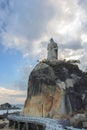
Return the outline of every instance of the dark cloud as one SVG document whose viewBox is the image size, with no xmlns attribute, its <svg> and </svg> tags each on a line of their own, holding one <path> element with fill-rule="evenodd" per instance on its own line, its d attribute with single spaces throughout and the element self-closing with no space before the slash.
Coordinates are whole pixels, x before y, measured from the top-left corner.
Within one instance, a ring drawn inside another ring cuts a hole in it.
<svg viewBox="0 0 87 130">
<path fill-rule="evenodd" d="M 1 33 L 6 32 L 6 30 L 7 28 L 6 29 L 8 21 L 9 17 L 9 16 L 11 12 L 10 0 L 0 0 L 0 34 L 3 34 Z"/>
<path fill-rule="evenodd" d="M 10 1 L 12 0 L 0 0 L 0 9 L 4 11 L 8 10 L 9 12 L 10 6 Z"/>
<path fill-rule="evenodd" d="M 86 20 L 82 22 L 82 31 L 85 33 L 87 33 L 87 20 Z"/>
<path fill-rule="evenodd" d="M 86 12 L 87 10 L 87 0 L 78 0 L 78 5 L 84 9 Z"/>
<path fill-rule="evenodd" d="M 78 40 L 72 40 L 64 44 L 60 44 L 59 47 L 62 49 L 67 49 L 76 50 L 84 48 L 83 47 L 80 41 Z"/>
</svg>

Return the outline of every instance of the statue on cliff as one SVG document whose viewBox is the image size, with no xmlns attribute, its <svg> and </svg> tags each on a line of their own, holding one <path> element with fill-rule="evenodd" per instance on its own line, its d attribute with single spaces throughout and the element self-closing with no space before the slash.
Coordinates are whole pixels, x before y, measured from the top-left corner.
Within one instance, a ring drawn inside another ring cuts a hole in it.
<svg viewBox="0 0 87 130">
<path fill-rule="evenodd" d="M 47 48 L 48 52 L 47 59 L 50 60 L 58 60 L 58 47 L 57 42 L 56 44 L 52 38 L 50 39 L 50 43 L 49 43 Z"/>
</svg>

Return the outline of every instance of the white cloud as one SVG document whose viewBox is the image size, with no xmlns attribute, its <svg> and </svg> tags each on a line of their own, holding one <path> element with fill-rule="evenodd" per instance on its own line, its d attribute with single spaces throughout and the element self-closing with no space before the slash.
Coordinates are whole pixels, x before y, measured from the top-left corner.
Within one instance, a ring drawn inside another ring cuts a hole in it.
<svg viewBox="0 0 87 130">
<path fill-rule="evenodd" d="M 28 1 L 28 0 L 23 1 L 19 0 L 13 0 L 13 4 L 11 4 L 12 9 L 12 13 L 10 14 L 7 26 L 7 32 L 3 33 L 3 45 L 7 48 L 14 48 L 19 51 L 22 52 L 24 58 L 29 57 L 33 57 L 37 59 L 41 59 L 45 57 L 46 59 L 46 49 L 48 40 L 52 37 L 56 40 L 56 42 L 63 44 L 65 44 L 68 50 L 60 49 L 60 55 L 62 53 L 62 57 L 66 58 L 65 51 L 67 54 L 67 58 L 71 57 L 70 56 L 70 53 L 72 53 L 72 59 L 74 55 L 74 50 L 77 50 L 77 53 L 75 53 L 75 57 L 81 59 L 82 55 L 79 55 L 79 51 L 86 51 L 84 45 L 87 39 L 86 38 L 87 19 L 87 15 L 85 9 L 83 8 L 85 4 L 86 1 L 82 2 L 79 0 L 60 0 L 47 0 L 49 1 L 43 0 L 45 1 L 37 0 L 36 1 L 32 0 Z M 73 43 L 74 41 L 78 41 L 78 44 L 77 42 Z M 61 51 L 64 51 L 63 54 Z M 74 45 L 77 44 L 78 46 Z"/>
<path fill-rule="evenodd" d="M 66 59 L 72 58 L 81 60 L 81 69 L 85 69 L 87 65 L 87 9 L 86 4 L 87 6 L 87 1 L 85 0 L 42 0 L 44 1 L 38 0 L 1 0 L 0 3 L 0 36 L 3 45 L 7 50 L 8 48 L 17 50 L 21 52 L 24 58 L 28 59 L 30 62 L 29 62 L 25 65 L 19 68 L 20 74 L 21 77 L 15 82 L 15 86 L 21 89 L 21 91 L 17 90 L 13 90 L 7 89 L 3 87 L 0 87 L 0 103 L 5 102 L 3 101 L 16 102 L 20 102 L 24 101 L 24 98 L 16 97 L 14 96 L 24 94 L 27 87 L 27 82 L 29 74 L 32 69 L 34 64 L 33 62 L 34 60 L 38 60 L 44 58 L 46 58 L 47 52 L 46 48 L 50 38 L 53 37 L 56 42 L 58 43 L 59 47 L 59 58 Z M 31 66 L 29 65 L 30 63 L 31 62 Z M 12 99 L 11 95 L 13 95 Z"/>
<path fill-rule="evenodd" d="M 8 48 L 13 49 L 14 48 L 18 50 L 23 52 L 23 55 L 27 50 L 27 49 L 29 41 L 25 38 L 21 36 L 14 35 L 9 33 L 4 33 L 3 38 L 3 46 L 4 44 L 5 48 Z"/>
<path fill-rule="evenodd" d="M 84 45 L 87 41 L 87 34 L 82 34 L 81 36 L 82 44 Z"/>
<path fill-rule="evenodd" d="M 25 100 L 26 96 L 26 91 L 19 90 L 9 89 L 8 89 L 4 87 L 0 86 L 0 104 L 7 102 L 14 104 L 19 103 L 23 103 Z M 25 96 L 25 97 L 23 96 L 24 94 Z"/>
<path fill-rule="evenodd" d="M 23 94 L 25 92 L 22 91 L 10 89 L 5 88 L 0 86 L 0 94 L 4 94 L 8 95 L 13 94 L 14 95 L 19 94 Z"/>
</svg>

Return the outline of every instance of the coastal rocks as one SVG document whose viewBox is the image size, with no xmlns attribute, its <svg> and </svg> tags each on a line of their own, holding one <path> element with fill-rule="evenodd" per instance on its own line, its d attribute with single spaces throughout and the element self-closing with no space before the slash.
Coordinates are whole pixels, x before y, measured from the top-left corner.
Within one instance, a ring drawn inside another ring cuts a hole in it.
<svg viewBox="0 0 87 130">
<path fill-rule="evenodd" d="M 65 118 L 69 119 L 75 114 L 82 113 L 84 114 L 87 110 L 87 79 L 83 72 L 80 70 L 79 70 L 78 66 L 64 61 L 51 61 L 45 60 L 36 65 L 36 66 L 31 73 L 29 77 L 27 94 L 27 98 L 26 99 L 24 108 L 22 113 L 21 114 L 23 115 L 36 116 L 54 118 L 61 118 L 59 119 Z"/>
<path fill-rule="evenodd" d="M 2 129 L 8 124 L 4 122 L 5 123 L 0 123 L 0 129 Z"/>
<path fill-rule="evenodd" d="M 70 118 L 70 122 L 72 126 L 80 128 L 87 128 L 87 119 L 86 114 L 76 114 Z"/>
</svg>

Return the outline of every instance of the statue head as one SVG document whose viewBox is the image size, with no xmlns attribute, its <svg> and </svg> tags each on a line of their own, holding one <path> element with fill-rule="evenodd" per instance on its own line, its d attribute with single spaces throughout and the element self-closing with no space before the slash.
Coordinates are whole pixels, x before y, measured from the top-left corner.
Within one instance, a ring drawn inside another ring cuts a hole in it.
<svg viewBox="0 0 87 130">
<path fill-rule="evenodd" d="M 50 40 L 50 43 L 54 43 L 54 41 L 52 37 Z"/>
</svg>

